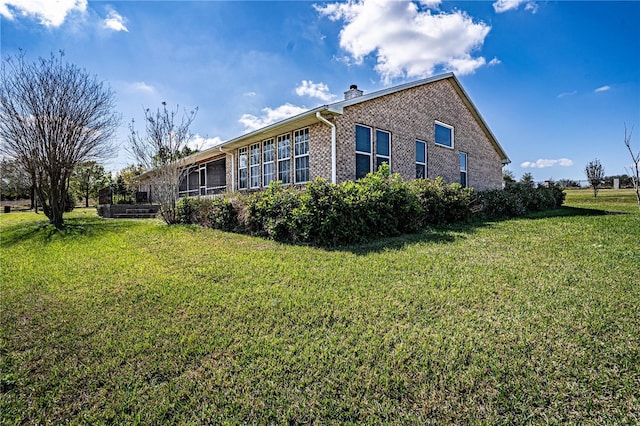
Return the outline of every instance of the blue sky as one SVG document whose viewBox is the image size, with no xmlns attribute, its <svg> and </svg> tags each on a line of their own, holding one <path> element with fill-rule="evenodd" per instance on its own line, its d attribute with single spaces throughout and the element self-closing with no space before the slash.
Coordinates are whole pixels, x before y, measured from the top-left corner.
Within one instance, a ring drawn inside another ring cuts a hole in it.
<svg viewBox="0 0 640 426">
<path fill-rule="evenodd" d="M 116 171 L 133 162 L 124 149 L 127 144 L 127 126 L 133 117 L 141 125 L 143 107 L 156 109 L 163 100 L 173 107 L 200 108 L 192 129 L 197 136 L 195 143 L 205 147 L 299 112 L 340 99 L 351 83 L 367 92 L 453 70 L 512 161 L 508 168 L 519 178 L 528 171 L 538 180 L 566 178 L 584 180 L 584 165 L 598 157 L 608 175 L 623 174 L 631 159 L 623 144 L 624 124 L 635 127 L 632 144 L 640 148 L 640 1 L 567 1 L 539 2 L 516 0 L 449 2 L 426 0 L 411 2 L 372 0 L 342 2 L 274 1 L 156 1 L 0 0 L 1 49 L 3 58 L 23 50 L 31 60 L 63 49 L 67 59 L 107 82 L 117 94 L 117 106 L 124 119 L 116 143 L 121 147 L 119 155 L 105 162 L 108 169 Z"/>
</svg>

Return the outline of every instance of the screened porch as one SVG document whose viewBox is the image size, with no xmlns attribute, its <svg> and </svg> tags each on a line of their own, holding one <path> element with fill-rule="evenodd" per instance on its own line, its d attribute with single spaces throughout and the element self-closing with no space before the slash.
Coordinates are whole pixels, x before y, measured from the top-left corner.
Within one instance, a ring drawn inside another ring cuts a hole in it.
<svg viewBox="0 0 640 426">
<path fill-rule="evenodd" d="M 225 158 L 221 158 L 213 161 L 201 164 L 190 166 L 183 175 L 179 187 L 179 197 L 203 196 L 219 194 L 226 191 L 226 171 Z"/>
</svg>

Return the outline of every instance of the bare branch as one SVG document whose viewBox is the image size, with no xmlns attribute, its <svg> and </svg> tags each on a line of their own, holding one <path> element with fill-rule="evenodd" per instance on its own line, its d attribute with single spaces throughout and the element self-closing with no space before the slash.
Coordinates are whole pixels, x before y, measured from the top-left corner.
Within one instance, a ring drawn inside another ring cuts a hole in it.
<svg viewBox="0 0 640 426">
<path fill-rule="evenodd" d="M 0 89 L 0 140 L 2 144 L 0 150 L 6 157 L 19 162 L 30 175 L 36 192 L 45 213 L 53 225 L 61 226 L 63 222 L 62 216 L 71 174 L 76 166 L 82 162 L 106 158 L 115 151 L 111 142 L 120 122 L 120 116 L 115 112 L 115 93 L 107 86 L 83 70 L 65 61 L 62 52 L 59 57 L 51 55 L 49 59 L 40 58 L 33 63 L 25 61 L 24 53 L 8 58 L 2 63 Z"/>
<path fill-rule="evenodd" d="M 190 131 L 190 127 L 197 113 L 197 108 L 190 112 L 184 111 L 179 123 L 176 124 L 179 106 L 174 110 L 167 109 L 167 104 L 163 101 L 161 110 L 159 107 L 155 113 L 145 108 L 145 129 L 146 133 L 143 137 L 135 128 L 135 123 L 133 119 L 130 124 L 129 149 L 137 162 L 150 171 L 148 177 L 150 182 L 152 197 L 160 203 L 160 213 L 167 224 L 176 223 L 175 201 L 178 195 L 180 181 L 183 176 L 184 166 L 182 159 L 193 152 L 187 147 L 193 136 Z"/>
<path fill-rule="evenodd" d="M 630 174 L 633 181 L 634 187 L 635 192 L 639 209 L 640 207 L 640 148 L 637 153 L 634 153 L 631 144 L 631 138 L 633 131 L 633 125 L 627 134 L 627 128 L 625 122 L 624 129 L 624 143 L 627 148 L 630 155 L 632 159 L 631 170 Z"/>
</svg>

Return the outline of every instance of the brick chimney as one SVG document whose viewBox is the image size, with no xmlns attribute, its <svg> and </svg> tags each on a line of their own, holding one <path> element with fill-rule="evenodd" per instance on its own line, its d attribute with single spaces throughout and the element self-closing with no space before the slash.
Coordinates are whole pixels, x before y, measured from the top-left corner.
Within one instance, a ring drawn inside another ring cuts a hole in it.
<svg viewBox="0 0 640 426">
<path fill-rule="evenodd" d="M 347 100 L 353 99 L 359 97 L 363 95 L 363 91 L 358 89 L 356 84 L 352 84 L 354 85 L 351 85 L 349 90 L 344 92 L 344 99 Z"/>
</svg>

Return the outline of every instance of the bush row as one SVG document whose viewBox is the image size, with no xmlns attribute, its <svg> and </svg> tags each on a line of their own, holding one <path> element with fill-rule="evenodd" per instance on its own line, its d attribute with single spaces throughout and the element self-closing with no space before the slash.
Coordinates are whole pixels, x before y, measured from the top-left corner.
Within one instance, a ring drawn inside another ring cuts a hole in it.
<svg viewBox="0 0 640 426">
<path fill-rule="evenodd" d="M 493 218 L 510 217 L 558 207 L 564 202 L 564 194 L 559 186 L 531 188 L 517 183 L 503 190 L 475 192 L 458 184 L 446 184 L 442 178 L 404 182 L 398 174 L 392 175 L 385 163 L 377 172 L 355 182 L 350 181 L 339 184 L 331 184 L 319 178 L 310 182 L 302 189 L 273 183 L 266 190 L 246 195 L 231 194 L 218 198 L 186 198 L 179 201 L 177 210 L 180 223 L 195 224 L 211 228 L 263 236 L 279 241 L 327 246 L 345 245 L 365 242 L 373 239 L 415 232 L 428 226 L 465 221 L 477 217 Z"/>
</svg>

